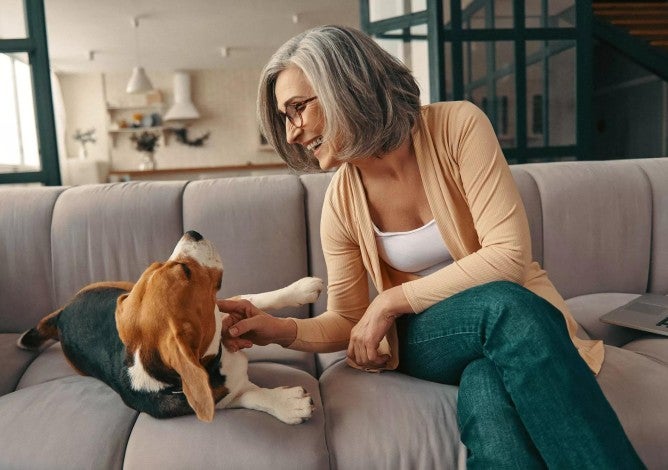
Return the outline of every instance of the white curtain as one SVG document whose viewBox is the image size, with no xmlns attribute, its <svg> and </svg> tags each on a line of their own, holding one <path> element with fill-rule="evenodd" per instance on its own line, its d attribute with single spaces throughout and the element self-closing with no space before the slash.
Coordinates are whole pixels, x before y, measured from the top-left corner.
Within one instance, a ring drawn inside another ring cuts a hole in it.
<svg viewBox="0 0 668 470">
<path fill-rule="evenodd" d="M 64 185 L 70 185 L 70 180 L 68 172 L 66 140 L 66 114 L 62 92 L 58 76 L 52 70 L 50 74 L 52 93 L 53 105 L 57 143 L 58 154 L 62 183 Z"/>
</svg>

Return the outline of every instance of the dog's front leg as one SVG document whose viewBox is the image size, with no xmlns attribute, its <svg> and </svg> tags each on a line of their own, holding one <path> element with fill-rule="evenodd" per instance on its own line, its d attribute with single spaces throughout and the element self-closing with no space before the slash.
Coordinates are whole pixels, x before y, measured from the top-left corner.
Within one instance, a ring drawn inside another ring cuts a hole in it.
<svg viewBox="0 0 668 470">
<path fill-rule="evenodd" d="M 311 417 L 313 410 L 313 401 L 305 390 L 301 387 L 281 387 L 273 389 L 262 388 L 250 382 L 247 374 L 248 362 L 245 353 L 224 351 L 221 363 L 220 373 L 226 376 L 226 386 L 229 391 L 228 395 L 217 404 L 216 408 L 244 408 L 262 411 L 270 414 L 282 421 L 289 424 L 298 424 Z"/>
<path fill-rule="evenodd" d="M 262 388 L 250 383 L 251 387 L 231 402 L 227 407 L 234 408 L 244 408 L 262 411 L 272 415 L 283 422 L 289 424 L 299 424 L 310 418 L 314 409 L 313 402 L 311 398 L 304 388 L 300 387 L 281 387 L 272 389 Z"/>
<path fill-rule="evenodd" d="M 297 307 L 306 304 L 315 302 L 323 288 L 323 280 L 313 277 L 305 277 L 283 288 L 273 291 L 255 294 L 247 294 L 239 296 L 236 298 L 246 299 L 261 310 L 267 310 L 278 309 L 286 307 Z"/>
</svg>

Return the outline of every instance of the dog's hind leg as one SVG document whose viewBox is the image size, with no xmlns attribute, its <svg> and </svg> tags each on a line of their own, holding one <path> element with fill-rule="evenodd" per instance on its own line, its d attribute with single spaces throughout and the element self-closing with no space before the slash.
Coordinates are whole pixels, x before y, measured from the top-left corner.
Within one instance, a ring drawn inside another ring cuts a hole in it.
<svg viewBox="0 0 668 470">
<path fill-rule="evenodd" d="M 32 328 L 21 335 L 17 341 L 17 346 L 22 349 L 31 350 L 38 350 L 43 344 L 49 340 L 58 340 L 59 336 L 57 326 L 57 318 L 63 310 L 62 308 L 53 312 L 45 317 L 38 323 L 36 327 Z"/>
</svg>

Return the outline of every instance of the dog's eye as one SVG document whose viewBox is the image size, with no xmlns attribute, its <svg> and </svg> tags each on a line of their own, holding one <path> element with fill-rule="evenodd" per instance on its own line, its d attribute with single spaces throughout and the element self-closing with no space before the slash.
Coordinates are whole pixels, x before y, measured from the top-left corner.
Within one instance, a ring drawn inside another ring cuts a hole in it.
<svg viewBox="0 0 668 470">
<path fill-rule="evenodd" d="M 183 263 L 179 263 L 179 264 L 183 270 L 188 280 L 190 280 L 192 274 L 190 269 L 187 265 Z"/>
</svg>

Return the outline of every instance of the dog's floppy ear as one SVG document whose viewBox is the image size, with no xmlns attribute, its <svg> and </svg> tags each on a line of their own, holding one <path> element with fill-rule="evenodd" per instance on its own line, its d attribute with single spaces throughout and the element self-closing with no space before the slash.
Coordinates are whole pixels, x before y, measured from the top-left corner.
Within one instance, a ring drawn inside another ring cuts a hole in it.
<svg viewBox="0 0 668 470">
<path fill-rule="evenodd" d="M 162 351 L 164 355 L 163 360 L 181 376 L 183 390 L 188 402 L 200 420 L 209 422 L 213 420 L 215 406 L 207 372 L 201 365 L 193 347 L 189 343 L 186 333 L 172 328 L 174 335 L 170 337 Z"/>
<path fill-rule="evenodd" d="M 164 264 L 156 262 L 150 265 L 142 274 L 136 284 L 133 285 L 129 294 L 124 294 L 118 297 L 117 302 L 115 315 L 116 325 L 121 341 L 127 346 L 131 345 L 133 339 L 132 335 L 137 329 L 137 323 L 139 319 L 137 312 L 143 298 L 150 275 Z"/>
</svg>

